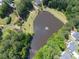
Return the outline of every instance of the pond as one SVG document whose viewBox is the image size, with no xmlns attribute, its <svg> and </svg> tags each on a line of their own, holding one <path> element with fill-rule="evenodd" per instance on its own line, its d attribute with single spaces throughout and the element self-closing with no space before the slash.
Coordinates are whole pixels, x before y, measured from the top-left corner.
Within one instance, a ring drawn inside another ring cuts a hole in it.
<svg viewBox="0 0 79 59">
<path fill-rule="evenodd" d="M 33 25 L 34 27 L 34 33 L 35 33 L 33 37 L 33 39 L 31 45 L 30 55 L 30 59 L 32 59 L 32 58 L 39 49 L 46 44 L 48 39 L 52 34 L 56 32 L 64 25 L 60 20 L 55 17 L 50 13 L 46 11 L 41 11 L 37 16 L 35 20 Z"/>
</svg>

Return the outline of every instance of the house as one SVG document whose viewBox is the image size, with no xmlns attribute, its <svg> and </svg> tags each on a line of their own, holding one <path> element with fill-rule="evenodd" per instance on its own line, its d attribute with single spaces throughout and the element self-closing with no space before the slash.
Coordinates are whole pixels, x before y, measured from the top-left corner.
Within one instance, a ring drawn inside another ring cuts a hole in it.
<svg viewBox="0 0 79 59">
<path fill-rule="evenodd" d="M 69 52 L 73 53 L 72 52 L 76 50 L 75 43 L 72 41 L 68 43 L 67 48 L 69 51 Z"/>
<path fill-rule="evenodd" d="M 40 3 L 41 5 L 42 0 L 35 0 L 34 3 L 34 7 L 37 11 Z"/>
<path fill-rule="evenodd" d="M 0 0 L 0 5 L 2 5 L 2 0 Z"/>
<path fill-rule="evenodd" d="M 15 1 L 10 0 L 6 3 L 11 7 L 14 8 L 16 8 L 14 2 Z"/>
<path fill-rule="evenodd" d="M 61 55 L 60 59 L 71 59 L 71 55 L 68 51 L 64 51 Z"/>
<path fill-rule="evenodd" d="M 10 7 L 15 8 L 17 7 L 13 4 L 15 3 L 10 3 L 10 5 L 9 3 Z"/>
<path fill-rule="evenodd" d="M 79 32 L 73 31 L 71 31 L 71 37 L 72 37 L 77 41 L 79 41 Z"/>
<path fill-rule="evenodd" d="M 79 44 L 78 42 L 79 42 L 79 32 L 72 30 L 70 34 L 70 41 L 69 42 L 67 42 L 67 50 L 65 50 L 65 52 L 62 52 L 60 59 L 72 59 L 72 56 L 74 56 L 76 59 L 79 59 L 79 54 L 76 51 L 77 50 L 77 47 L 76 47 Z M 68 51 L 67 51 L 68 50 Z"/>
<path fill-rule="evenodd" d="M 74 51 L 73 53 L 72 51 L 73 56 L 77 59 L 79 59 L 79 55 Z"/>
<path fill-rule="evenodd" d="M 37 5 L 41 4 L 42 0 L 35 0 L 35 5 Z"/>
</svg>

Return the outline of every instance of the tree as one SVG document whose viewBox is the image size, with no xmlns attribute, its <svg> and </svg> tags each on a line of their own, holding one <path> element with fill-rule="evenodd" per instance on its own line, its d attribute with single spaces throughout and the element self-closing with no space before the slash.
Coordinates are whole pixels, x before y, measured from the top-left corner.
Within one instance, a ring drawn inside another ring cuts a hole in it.
<svg viewBox="0 0 79 59">
<path fill-rule="evenodd" d="M 9 5 L 4 2 L 3 3 L 0 7 L 0 17 L 3 17 L 1 18 L 5 17 L 5 15 L 7 12 L 9 8 Z"/>
<path fill-rule="evenodd" d="M 11 20 L 11 19 L 10 15 L 9 17 L 5 17 L 4 20 L 6 24 L 10 24 Z"/>
<path fill-rule="evenodd" d="M 14 0 L 16 6 L 17 14 L 19 14 L 22 18 L 23 16 L 26 17 L 26 13 L 27 15 L 29 13 L 29 9 L 30 10 L 33 8 L 32 3 L 32 1 L 31 0 Z"/>
<path fill-rule="evenodd" d="M 69 0 L 43 0 L 43 4 L 46 6 L 51 7 L 49 8 L 54 8 L 60 10 L 66 10 L 68 3 Z"/>
<path fill-rule="evenodd" d="M 30 45 L 29 46 L 31 39 L 31 35 L 27 34 L 27 35 L 24 33 L 20 31 L 21 32 L 19 32 L 15 30 L 9 29 L 4 29 L 3 32 L 2 39 L 0 41 L 0 58 L 3 59 L 26 59 L 27 55 L 28 57 L 28 52 L 30 52 L 26 49 L 29 49 Z"/>
<path fill-rule="evenodd" d="M 49 40 L 45 46 L 38 51 L 34 57 L 34 59 L 53 59 L 57 58 L 55 56 L 57 56 L 58 59 L 60 57 L 61 51 L 63 51 L 65 48 L 64 39 L 65 39 L 63 35 L 62 36 L 61 31 L 59 31 L 59 32 L 53 35 L 49 38 Z"/>
</svg>

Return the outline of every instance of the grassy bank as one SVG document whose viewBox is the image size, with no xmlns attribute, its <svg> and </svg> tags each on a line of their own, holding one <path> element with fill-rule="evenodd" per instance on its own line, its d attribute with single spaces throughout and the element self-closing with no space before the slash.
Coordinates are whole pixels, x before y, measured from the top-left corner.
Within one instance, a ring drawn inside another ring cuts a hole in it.
<svg viewBox="0 0 79 59">
<path fill-rule="evenodd" d="M 67 23 L 67 18 L 66 17 L 62 12 L 58 11 L 57 10 L 52 8 L 51 10 L 51 8 L 47 8 L 47 11 L 51 13 L 52 14 L 61 21 L 65 24 Z"/>
<path fill-rule="evenodd" d="M 23 27 L 24 31 L 27 33 L 33 34 L 34 33 L 33 30 L 33 23 L 38 13 L 38 12 L 34 10 L 30 12 L 29 17 L 28 17 L 26 22 L 24 22 Z"/>
<path fill-rule="evenodd" d="M 4 20 L 0 18 L 0 25 L 4 25 L 5 24 Z"/>
</svg>

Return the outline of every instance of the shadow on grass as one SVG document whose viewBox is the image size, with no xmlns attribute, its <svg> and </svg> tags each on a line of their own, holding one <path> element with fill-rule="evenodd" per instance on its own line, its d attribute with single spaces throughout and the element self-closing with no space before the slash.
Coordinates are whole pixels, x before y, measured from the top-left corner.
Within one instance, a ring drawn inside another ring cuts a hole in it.
<svg viewBox="0 0 79 59">
<path fill-rule="evenodd" d="M 13 11 L 13 8 L 9 6 L 8 7 L 4 12 L 5 13 L 0 16 L 2 18 L 8 17 Z"/>
<path fill-rule="evenodd" d="M 23 12 L 21 13 L 23 14 L 18 15 L 22 18 L 19 20 L 26 20 L 24 19 L 28 18 L 29 14 L 29 11 L 25 11 Z"/>
<path fill-rule="evenodd" d="M 28 18 L 30 11 L 32 11 L 34 9 L 32 3 L 28 3 L 30 4 L 26 4 L 27 8 L 26 7 L 22 10 L 21 14 L 18 15 L 24 20 L 27 18 Z"/>
<path fill-rule="evenodd" d="M 30 57 L 30 54 L 31 44 L 33 37 L 33 36 L 29 34 L 30 38 L 29 43 L 30 43 L 28 48 L 26 49 L 28 54 L 26 57 L 26 59 L 30 59 L 29 55 Z"/>
</svg>

